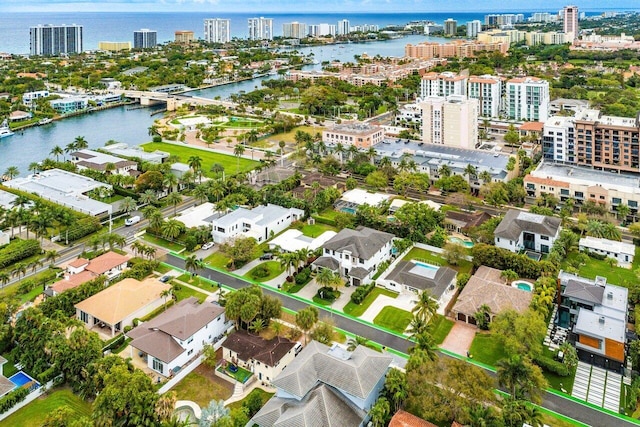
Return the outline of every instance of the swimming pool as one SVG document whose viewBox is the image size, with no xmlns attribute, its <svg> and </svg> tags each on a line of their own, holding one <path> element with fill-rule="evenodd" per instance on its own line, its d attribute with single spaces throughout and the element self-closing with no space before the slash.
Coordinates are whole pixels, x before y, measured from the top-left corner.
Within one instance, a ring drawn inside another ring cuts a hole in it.
<svg viewBox="0 0 640 427">
<path fill-rule="evenodd" d="M 343 212 L 348 213 L 354 215 L 356 214 L 356 209 L 349 207 L 342 207 L 340 210 Z"/>
<path fill-rule="evenodd" d="M 411 261 L 418 266 L 429 269 L 438 270 L 439 268 L 440 267 L 420 261 L 414 260 Z"/>
<path fill-rule="evenodd" d="M 16 387 L 17 388 L 21 387 L 32 382 L 34 382 L 36 386 L 39 386 L 39 383 L 28 375 L 22 371 L 20 371 L 13 375 L 14 376 L 9 377 L 9 379 Z"/>
<path fill-rule="evenodd" d="M 448 239 L 450 242 L 464 246 L 468 248 L 474 247 L 474 243 L 472 241 L 464 240 L 460 238 L 453 236 L 449 236 Z"/>
<path fill-rule="evenodd" d="M 529 292 L 532 292 L 533 287 L 531 283 L 525 281 L 519 280 L 517 280 L 512 282 L 512 287 Z"/>
</svg>

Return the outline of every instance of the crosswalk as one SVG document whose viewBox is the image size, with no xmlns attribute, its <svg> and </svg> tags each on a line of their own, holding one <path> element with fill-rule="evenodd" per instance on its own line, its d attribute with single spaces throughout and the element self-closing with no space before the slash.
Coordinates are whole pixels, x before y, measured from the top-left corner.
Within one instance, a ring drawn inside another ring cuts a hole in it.
<svg viewBox="0 0 640 427">
<path fill-rule="evenodd" d="M 579 362 L 577 369 L 572 392 L 572 396 L 598 406 L 617 412 L 619 411 L 620 398 L 622 382 L 622 375 L 609 371 L 581 362 Z"/>
</svg>

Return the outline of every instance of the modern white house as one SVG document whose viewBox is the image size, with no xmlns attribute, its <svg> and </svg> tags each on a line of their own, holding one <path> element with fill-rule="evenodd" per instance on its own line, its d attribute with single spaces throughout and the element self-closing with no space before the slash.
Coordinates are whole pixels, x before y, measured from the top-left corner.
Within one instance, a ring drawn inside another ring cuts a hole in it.
<svg viewBox="0 0 640 427">
<path fill-rule="evenodd" d="M 224 308 L 216 303 L 208 302 L 199 303 L 196 297 L 190 297 L 178 303 L 149 321 L 142 323 L 125 335 L 133 339 L 130 344 L 132 354 L 134 349 L 146 355 L 149 368 L 166 377 L 171 376 L 203 350 L 204 346 L 211 343 L 230 328 L 232 324 L 226 320 Z"/>
<path fill-rule="evenodd" d="M 525 250 L 541 253 L 549 253 L 556 239 L 559 235 L 561 228 L 561 219 L 553 217 L 526 212 L 514 209 L 510 209 L 506 214 L 494 232 L 495 246 L 514 252 Z"/>
<path fill-rule="evenodd" d="M 71 162 L 77 166 L 78 170 L 91 169 L 100 172 L 111 174 L 128 175 L 137 176 L 139 173 L 137 169 L 137 162 L 131 160 L 127 160 L 111 155 L 88 149 L 83 149 L 70 154 Z"/>
<path fill-rule="evenodd" d="M 371 282 L 373 276 L 381 263 L 391 258 L 394 235 L 361 226 L 356 229 L 344 229 L 322 245 L 323 255 L 316 259 L 313 263 L 314 268 L 328 268 L 346 278 L 351 285 L 357 286 Z"/>
<path fill-rule="evenodd" d="M 359 427 L 366 426 L 369 419 L 368 412 L 377 399 L 384 385 L 385 378 L 393 359 L 387 354 L 378 352 L 359 345 L 352 353 L 337 345 L 330 347 L 312 340 L 300 353 L 296 359 L 276 377 L 273 383 L 276 388 L 276 393 L 251 420 L 248 425 L 256 425 L 260 427 L 293 426 Z"/>
<path fill-rule="evenodd" d="M 214 242 L 221 243 L 225 241 L 239 236 L 246 237 L 253 237 L 260 243 L 265 241 L 289 227 L 293 221 L 302 219 L 304 215 L 304 211 L 296 208 L 286 208 L 272 204 L 258 206 L 252 209 L 239 208 L 221 216 L 215 215 L 212 218 L 212 235 Z"/>
<path fill-rule="evenodd" d="M 608 257 L 616 259 L 619 265 L 625 267 L 630 267 L 633 263 L 635 252 L 635 244 L 630 243 L 615 241 L 602 238 L 596 238 L 591 236 L 587 236 L 580 239 L 579 244 L 579 251 L 587 251 Z"/>
</svg>

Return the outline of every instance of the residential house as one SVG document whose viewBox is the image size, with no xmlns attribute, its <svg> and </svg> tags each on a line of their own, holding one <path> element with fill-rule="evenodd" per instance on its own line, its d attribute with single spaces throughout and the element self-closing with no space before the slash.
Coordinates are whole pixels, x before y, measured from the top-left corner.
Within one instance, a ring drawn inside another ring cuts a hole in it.
<svg viewBox="0 0 640 427">
<path fill-rule="evenodd" d="M 228 336 L 223 345 L 223 358 L 227 361 L 245 368 L 251 371 L 256 377 L 260 381 L 265 384 L 270 384 L 295 357 L 295 352 L 294 347 L 296 343 L 283 337 L 277 336 L 269 340 L 266 340 L 258 336 L 250 334 L 243 330 L 239 330 Z"/>
<path fill-rule="evenodd" d="M 131 160 L 127 160 L 107 154 L 88 149 L 83 149 L 70 154 L 71 162 L 75 164 L 79 170 L 89 169 L 104 173 L 111 174 L 138 176 L 139 173 L 137 169 L 137 163 Z"/>
<path fill-rule="evenodd" d="M 179 302 L 149 321 L 141 323 L 125 335 L 134 340 L 130 342 L 132 354 L 134 349 L 146 354 L 149 368 L 166 377 L 170 376 L 199 354 L 207 344 L 211 344 L 215 339 L 226 332 L 230 326 L 225 317 L 225 309 L 216 303 L 209 302 L 199 303 L 196 297 L 191 297 Z"/>
<path fill-rule="evenodd" d="M 129 147 L 127 143 L 117 143 L 102 147 L 101 150 L 108 152 L 121 157 L 132 159 L 139 159 L 142 161 L 157 164 L 163 163 L 169 156 L 169 153 L 157 150 L 153 152 L 147 152 L 138 146 Z"/>
<path fill-rule="evenodd" d="M 512 309 L 520 313 L 524 312 L 528 309 L 532 299 L 532 292 L 508 285 L 501 277 L 502 271 L 485 266 L 480 266 L 476 272 L 471 278 L 460 293 L 456 302 L 452 309 L 452 313 L 455 319 L 474 325 L 476 324 L 475 314 L 478 312 L 481 306 L 486 305 L 489 309 L 489 316 L 491 321 L 498 314 L 506 310 Z"/>
<path fill-rule="evenodd" d="M 63 279 L 56 282 L 49 286 L 45 290 L 45 295 L 50 296 L 54 296 L 66 291 L 77 287 L 104 274 L 108 282 L 117 277 L 127 268 L 128 258 L 115 252 L 109 251 L 91 260 L 80 258 L 73 261 L 68 264 Z"/>
<path fill-rule="evenodd" d="M 619 371 L 624 367 L 625 359 L 626 327 L 628 315 L 628 288 L 609 284 L 606 278 L 598 276 L 593 280 L 561 271 L 558 278 L 561 291 L 560 298 L 561 302 L 558 311 L 556 322 L 559 326 L 570 330 L 569 341 L 575 345 L 579 358 L 584 361 L 595 365 Z"/>
<path fill-rule="evenodd" d="M 335 209 L 346 213 L 355 214 L 358 207 L 364 205 L 375 206 L 379 206 L 383 203 L 389 202 L 392 197 L 390 194 L 374 192 L 370 192 L 359 188 L 356 188 L 351 190 L 345 191 L 334 205 Z"/>
<path fill-rule="evenodd" d="M 319 267 L 328 268 L 346 278 L 350 284 L 356 286 L 369 283 L 381 263 L 391 258 L 394 235 L 361 226 L 356 229 L 343 229 L 323 245 L 323 255 L 315 260 L 313 265 L 316 269 Z"/>
<path fill-rule="evenodd" d="M 635 252 L 635 244 L 630 243 L 615 241 L 602 238 L 598 238 L 590 236 L 586 236 L 579 240 L 579 251 L 587 251 L 615 259 L 618 263 L 618 265 L 625 267 L 630 267 L 633 263 Z"/>
<path fill-rule="evenodd" d="M 417 261 L 401 261 L 396 264 L 395 268 L 380 281 L 385 287 L 396 292 L 410 291 L 417 294 L 423 291 L 427 291 L 432 298 L 439 304 L 438 313 L 444 314 L 447 305 L 455 293 L 457 272 L 449 267 L 439 267 Z"/>
<path fill-rule="evenodd" d="M 389 423 L 388 427 L 436 427 L 436 425 L 422 419 L 412 414 L 401 409 L 397 411 L 391 419 Z"/>
<path fill-rule="evenodd" d="M 214 242 L 221 243 L 225 241 L 239 236 L 246 237 L 253 237 L 260 243 L 265 241 L 289 227 L 293 221 L 302 219 L 304 215 L 304 211 L 296 208 L 286 208 L 272 204 L 258 206 L 252 209 L 240 208 L 223 215 L 214 215 L 212 218 L 212 224 L 213 228 L 212 235 Z"/>
<path fill-rule="evenodd" d="M 446 229 L 459 233 L 466 234 L 470 228 L 478 227 L 491 218 L 491 215 L 483 211 L 468 212 L 448 210 L 445 214 L 444 224 Z"/>
<path fill-rule="evenodd" d="M 89 329 L 98 328 L 107 328 L 112 336 L 123 331 L 126 326 L 132 326 L 134 318 L 142 318 L 163 305 L 166 301 L 165 292 L 171 291 L 171 285 L 161 282 L 155 278 L 148 278 L 141 282 L 132 278 L 127 278 L 108 287 L 96 294 L 75 305 L 77 318 L 84 323 Z"/>
<path fill-rule="evenodd" d="M 510 209 L 506 214 L 494 232 L 496 246 L 514 252 L 525 250 L 541 253 L 549 253 L 556 239 L 559 235 L 561 228 L 561 219 L 559 218 L 536 214 L 531 213 L 514 209 Z"/>
<path fill-rule="evenodd" d="M 250 421 L 249 425 L 257 425 L 261 427 L 271 427 L 285 425 L 300 426 L 347 427 L 365 427 L 369 419 L 368 412 L 375 402 L 384 385 L 385 377 L 392 361 L 391 357 L 386 354 L 377 352 L 364 346 L 359 346 L 351 353 L 336 345 L 330 347 L 312 340 L 277 378 L 273 382 L 277 392 Z"/>
</svg>

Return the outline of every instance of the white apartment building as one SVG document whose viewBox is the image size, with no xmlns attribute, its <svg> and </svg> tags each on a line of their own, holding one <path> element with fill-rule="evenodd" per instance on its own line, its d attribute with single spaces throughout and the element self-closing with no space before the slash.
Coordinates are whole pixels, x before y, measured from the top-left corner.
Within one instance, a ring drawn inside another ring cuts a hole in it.
<svg viewBox="0 0 640 427">
<path fill-rule="evenodd" d="M 525 32 L 525 38 L 527 46 L 533 46 L 541 44 L 546 45 L 555 45 L 567 43 L 573 41 L 573 37 L 569 34 L 561 32 L 543 32 L 538 31 L 534 32 Z"/>
<path fill-rule="evenodd" d="M 353 145 L 361 149 L 365 149 L 373 146 L 381 142 L 384 138 L 384 131 L 382 127 L 369 124 L 365 122 L 348 123 L 336 124 L 332 128 L 323 130 L 322 135 L 322 139 L 325 144 L 332 145 L 342 144 L 344 146 Z"/>
<path fill-rule="evenodd" d="M 579 32 L 579 23 L 578 25 L 579 14 L 578 7 L 569 5 L 563 8 L 562 12 L 563 22 L 563 32 L 568 35 L 569 35 L 571 40 L 578 38 Z"/>
<path fill-rule="evenodd" d="M 24 93 L 22 97 L 22 103 L 26 106 L 30 107 L 33 101 L 40 98 L 44 98 L 49 96 L 50 94 L 48 90 L 41 90 L 43 91 L 38 91 L 28 92 Z"/>
<path fill-rule="evenodd" d="M 448 18 L 448 19 L 444 21 L 444 31 L 445 35 L 450 35 L 455 36 L 457 33 L 457 21 L 451 18 Z"/>
<path fill-rule="evenodd" d="M 544 216 L 514 209 L 510 209 L 506 214 L 494 232 L 495 246 L 516 253 L 523 249 L 543 253 L 549 253 L 555 241 L 558 237 L 561 229 L 561 219 L 557 217 Z"/>
<path fill-rule="evenodd" d="M 554 116 L 545 121 L 542 139 L 543 147 L 543 158 L 549 161 L 575 163 L 575 121 L 574 117 Z"/>
<path fill-rule="evenodd" d="M 503 86 L 501 77 L 487 75 L 480 76 L 471 76 L 468 80 L 468 94 L 469 98 L 478 100 L 479 104 L 479 116 L 484 117 L 499 117 L 502 104 L 502 90 Z"/>
<path fill-rule="evenodd" d="M 134 49 L 147 49 L 156 47 L 157 43 L 157 31 L 152 30 L 148 29 L 142 29 L 134 32 Z"/>
<path fill-rule="evenodd" d="M 332 36 L 336 35 L 336 25 L 332 24 L 324 23 L 314 25 L 308 25 L 308 32 L 309 36 L 316 37 L 320 37 L 329 35 Z"/>
<path fill-rule="evenodd" d="M 474 38 L 476 37 L 478 33 L 482 31 L 482 25 L 481 21 L 477 20 L 473 20 L 466 23 L 467 38 Z"/>
<path fill-rule="evenodd" d="M 290 38 L 299 39 L 306 38 L 308 34 L 307 27 L 305 23 L 294 21 L 295 22 L 283 23 L 282 38 Z"/>
<path fill-rule="evenodd" d="M 454 95 L 447 97 L 427 97 L 420 104 L 422 111 L 422 141 L 429 144 L 440 144 L 448 146 L 469 149 L 476 148 L 478 141 L 478 129 L 477 125 L 479 105 L 478 100 L 469 98 Z"/>
<path fill-rule="evenodd" d="M 344 19 L 337 22 L 336 30 L 336 34 L 339 35 L 346 35 L 350 33 L 350 21 L 345 19 Z"/>
<path fill-rule="evenodd" d="M 257 18 L 248 18 L 248 40 L 273 40 L 273 18 L 255 17 Z"/>
<path fill-rule="evenodd" d="M 61 54 L 78 54 L 83 52 L 83 26 L 74 24 L 72 25 L 39 25 L 30 28 L 30 55 L 49 56 L 53 56 Z"/>
<path fill-rule="evenodd" d="M 204 40 L 208 43 L 227 43 L 231 40 L 230 31 L 230 19 L 211 18 L 204 20 Z"/>
<path fill-rule="evenodd" d="M 508 118 L 515 120 L 538 121 L 545 122 L 548 117 L 548 112 L 550 99 L 549 90 L 549 82 L 540 78 L 527 76 L 508 80 L 506 87 L 506 113 Z"/>
<path fill-rule="evenodd" d="M 444 72 L 442 73 L 428 73 L 423 76 L 421 81 L 420 96 L 422 98 L 437 96 L 446 97 L 452 95 L 467 95 L 467 84 L 468 78 L 465 76 L 458 75 L 452 72 Z"/>
<path fill-rule="evenodd" d="M 231 212 L 221 216 L 214 215 L 211 219 L 212 223 L 212 235 L 214 242 L 221 243 L 225 241 L 239 236 L 246 237 L 252 237 L 256 239 L 258 243 L 263 242 L 289 227 L 293 221 L 300 220 L 304 215 L 304 211 L 296 208 L 285 208 L 277 205 L 270 204 L 258 206 L 252 209 L 239 208 Z"/>
</svg>

